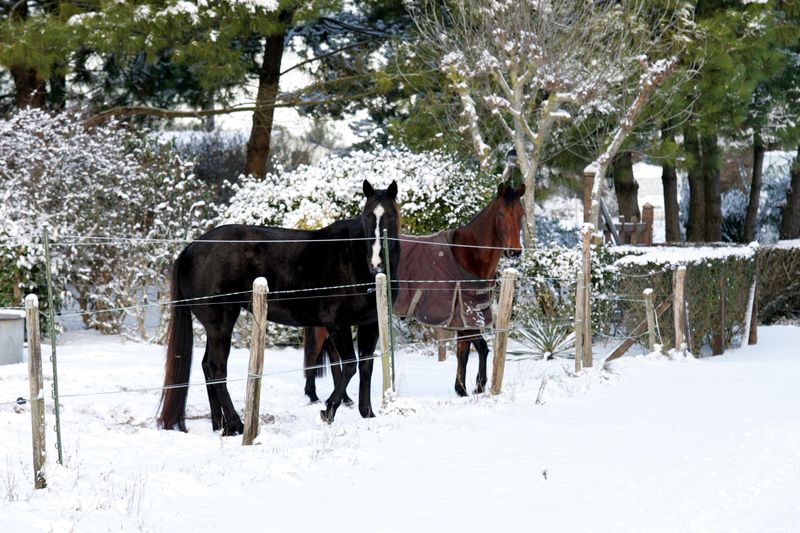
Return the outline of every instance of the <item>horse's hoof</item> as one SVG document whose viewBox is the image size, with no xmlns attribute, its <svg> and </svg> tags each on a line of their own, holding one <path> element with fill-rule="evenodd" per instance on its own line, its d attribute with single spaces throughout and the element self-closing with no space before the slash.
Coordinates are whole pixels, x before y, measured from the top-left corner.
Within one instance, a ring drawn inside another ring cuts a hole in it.
<svg viewBox="0 0 800 533">
<path fill-rule="evenodd" d="M 319 403 L 320 401 L 319 397 L 316 395 L 308 395 L 310 404 Z"/>
<path fill-rule="evenodd" d="M 222 436 L 234 436 L 239 435 L 243 433 L 243 423 L 237 423 L 231 424 L 224 426 Z"/>
<path fill-rule="evenodd" d="M 328 424 L 332 424 L 334 417 L 334 413 L 328 413 L 328 410 L 321 410 L 320 412 L 320 416 L 322 421 Z"/>
<path fill-rule="evenodd" d="M 485 386 L 478 386 L 474 389 L 473 394 L 481 394 L 485 392 Z"/>
<path fill-rule="evenodd" d="M 463 397 L 469 396 L 465 388 L 464 387 L 457 384 L 455 387 L 455 392 L 456 392 L 458 396 Z"/>
<path fill-rule="evenodd" d="M 364 418 L 375 418 L 375 415 L 373 411 L 370 407 L 365 408 L 359 407 L 359 411 L 363 419 Z"/>
<path fill-rule="evenodd" d="M 351 407 L 354 405 L 354 401 L 350 398 L 346 396 L 346 397 L 343 398 L 342 403 L 347 407 Z"/>
<path fill-rule="evenodd" d="M 317 404 L 321 402 L 320 401 L 317 397 L 317 399 L 310 399 L 309 401 L 309 405 Z"/>
</svg>

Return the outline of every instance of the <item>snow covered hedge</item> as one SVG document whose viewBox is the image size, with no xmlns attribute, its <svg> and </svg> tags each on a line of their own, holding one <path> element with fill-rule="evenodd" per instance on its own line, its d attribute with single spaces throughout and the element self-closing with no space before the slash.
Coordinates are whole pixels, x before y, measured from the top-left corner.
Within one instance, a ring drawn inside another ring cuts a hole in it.
<svg viewBox="0 0 800 533">
<path fill-rule="evenodd" d="M 192 175 L 190 165 L 174 155 L 170 144 L 151 135 L 129 131 L 114 123 L 86 130 L 79 115 L 68 113 L 49 114 L 39 110 L 27 110 L 0 122 L 0 296 L 4 305 L 20 305 L 22 292 L 43 292 L 44 260 L 42 230 L 47 227 L 52 245 L 52 270 L 56 287 L 62 298 L 75 300 L 82 312 L 85 325 L 107 332 L 121 332 L 129 317 L 135 317 L 138 331 L 143 334 L 144 308 L 137 304 L 159 297 L 151 289 L 165 286 L 169 265 L 184 243 L 171 241 L 191 239 L 207 227 L 217 212 L 205 200 L 203 187 Z"/>
<path fill-rule="evenodd" d="M 763 323 L 770 324 L 786 319 L 800 319 L 800 239 L 791 241 L 780 241 L 770 246 L 761 246 L 758 250 L 758 284 L 759 318 Z"/>
<path fill-rule="evenodd" d="M 718 329 L 723 279 L 725 295 L 725 346 L 730 347 L 743 331 L 750 289 L 756 273 L 757 246 L 734 246 L 616 247 L 613 252 L 619 257 L 615 264 L 619 273 L 617 294 L 621 297 L 620 305 L 626 330 L 630 331 L 646 317 L 642 293 L 646 287 L 654 290 L 654 303 L 656 307 L 672 295 L 673 270 L 680 264 L 685 264 L 687 268 L 685 288 L 690 330 L 690 350 L 697 355 L 710 344 L 713 336 L 719 334 Z M 661 340 L 666 350 L 673 345 L 673 315 L 671 310 L 658 320 Z M 637 340 L 646 343 L 646 336 Z"/>
<path fill-rule="evenodd" d="M 363 202 L 362 181 L 367 178 L 374 186 L 383 188 L 395 179 L 399 185 L 398 199 L 401 209 L 404 233 L 425 234 L 466 222 L 484 206 L 496 190 L 496 181 L 492 178 L 483 179 L 451 156 L 441 152 L 414 153 L 403 147 L 390 147 L 364 151 L 356 151 L 346 155 L 332 155 L 312 165 L 304 165 L 290 172 L 269 173 L 264 180 L 249 179 L 235 186 L 236 192 L 228 205 L 222 210 L 221 220 L 226 223 L 258 224 L 305 229 L 319 228 L 339 219 L 357 215 Z"/>
</svg>

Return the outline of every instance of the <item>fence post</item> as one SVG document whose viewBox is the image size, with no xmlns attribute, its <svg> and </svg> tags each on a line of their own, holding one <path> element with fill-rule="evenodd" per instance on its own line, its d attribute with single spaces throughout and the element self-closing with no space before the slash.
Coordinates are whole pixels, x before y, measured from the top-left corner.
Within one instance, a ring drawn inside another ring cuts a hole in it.
<svg viewBox="0 0 800 533">
<path fill-rule="evenodd" d="M 582 231 L 582 268 L 584 297 L 583 302 L 584 306 L 583 317 L 583 368 L 593 367 L 592 339 L 591 302 L 591 236 L 595 229 L 594 224 L 584 224 Z"/>
<path fill-rule="evenodd" d="M 757 335 L 752 343 L 750 341 L 753 337 L 753 331 L 757 326 L 757 314 L 757 305 L 756 294 L 757 278 L 754 279 L 749 290 L 749 295 L 744 326 L 745 329 L 742 341 L 742 346 L 746 343 L 752 344 L 756 344 L 757 340 Z"/>
<path fill-rule="evenodd" d="M 446 361 L 447 343 L 448 338 L 446 330 L 443 328 L 437 328 L 436 332 L 437 334 L 437 343 L 438 357 L 438 361 Z"/>
<path fill-rule="evenodd" d="M 645 225 L 645 229 L 642 237 L 641 244 L 648 246 L 652 246 L 653 234 L 654 208 L 650 203 L 645 203 L 642 209 L 642 221 Z"/>
<path fill-rule="evenodd" d="M 576 272 L 575 324 L 574 326 L 575 332 L 575 369 L 576 373 L 581 371 L 583 358 L 583 325 L 585 308 L 584 303 L 584 299 L 585 293 L 583 285 L 583 273 L 580 267 Z"/>
<path fill-rule="evenodd" d="M 243 435 L 243 445 L 251 445 L 258 435 L 261 391 L 261 376 L 263 372 L 263 360 L 266 341 L 266 327 L 268 307 L 268 282 L 264 277 L 260 277 L 253 281 L 253 301 L 252 306 L 253 322 L 246 392 L 245 415 Z"/>
<path fill-rule="evenodd" d="M 515 281 L 519 274 L 517 270 L 512 268 L 507 268 L 502 271 L 499 304 L 499 308 L 496 323 L 496 331 L 494 343 L 493 368 L 491 387 L 491 394 L 496 395 L 501 392 L 505 363 L 507 343 L 511 313 L 515 287 Z"/>
<path fill-rule="evenodd" d="M 35 489 L 46 488 L 45 466 L 46 462 L 45 427 L 45 414 L 39 319 L 39 307 L 37 295 L 29 294 L 25 299 L 26 322 L 28 346 L 28 362 L 32 433 L 34 482 Z"/>
<path fill-rule="evenodd" d="M 57 359 L 55 313 L 51 265 L 52 265 L 49 248 L 49 234 L 46 226 L 43 230 L 43 241 L 45 256 L 48 312 L 49 318 L 49 325 L 51 348 L 51 357 L 53 381 L 52 388 L 52 397 L 54 401 L 55 430 L 56 438 L 57 460 L 58 464 L 63 465 L 63 454 L 62 439 L 60 419 L 60 407 Z"/>
<path fill-rule="evenodd" d="M 684 317 L 685 305 L 685 287 L 686 265 L 681 265 L 674 271 L 673 280 L 673 308 L 675 339 L 675 348 L 678 353 L 685 355 Z"/>
<path fill-rule="evenodd" d="M 643 294 L 645 300 L 646 314 L 648 333 L 648 345 L 651 352 L 655 350 L 656 339 L 655 326 L 655 313 L 653 299 L 653 288 L 645 288 Z"/>
<path fill-rule="evenodd" d="M 389 356 L 390 352 L 390 326 L 388 312 L 388 301 L 387 276 L 383 273 L 378 273 L 375 280 L 376 286 L 376 301 L 379 331 L 379 344 L 380 348 L 383 380 L 383 399 L 387 400 L 388 392 L 392 387 Z"/>
</svg>

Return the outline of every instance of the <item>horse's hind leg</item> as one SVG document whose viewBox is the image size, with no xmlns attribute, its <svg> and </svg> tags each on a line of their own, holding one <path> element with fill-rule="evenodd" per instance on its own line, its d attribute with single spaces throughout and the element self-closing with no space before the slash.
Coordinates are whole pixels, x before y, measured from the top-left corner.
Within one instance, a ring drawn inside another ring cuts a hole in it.
<svg viewBox="0 0 800 533">
<path fill-rule="evenodd" d="M 243 433 L 243 425 L 232 403 L 225 381 L 227 377 L 227 363 L 231 346 L 231 337 L 233 329 L 239 314 L 238 306 L 219 305 L 211 312 L 207 309 L 204 318 L 207 336 L 207 343 L 206 354 L 203 361 L 203 366 L 212 413 L 212 426 L 215 430 L 219 426 L 223 431 L 223 435 L 234 435 Z M 221 418 L 214 419 L 221 413 Z"/>
<path fill-rule="evenodd" d="M 327 337 L 327 331 L 323 328 L 312 328 L 308 327 L 304 329 L 304 361 L 306 381 L 304 392 L 309 399 L 311 403 L 318 403 L 319 399 L 316 392 L 316 377 L 324 374 L 324 356 L 321 337 L 324 333 L 323 339 Z"/>
<path fill-rule="evenodd" d="M 379 335 L 378 324 L 376 323 L 359 326 L 358 333 L 359 365 L 359 375 L 360 379 L 359 390 L 359 412 L 363 418 L 371 418 L 375 416 L 371 406 L 371 379 L 374 361 L 373 356 Z"/>
<path fill-rule="evenodd" d="M 483 393 L 488 380 L 487 377 L 487 361 L 489 350 L 487 343 L 483 336 L 478 331 L 470 332 L 475 335 L 475 338 L 471 341 L 479 355 L 479 368 L 476 381 L 476 387 L 474 391 L 475 394 Z"/>
<path fill-rule="evenodd" d="M 469 353 L 471 342 L 470 338 L 463 338 L 469 335 L 469 331 L 457 331 L 457 344 L 456 348 L 457 360 L 457 369 L 455 385 L 455 390 L 458 395 L 463 397 L 468 395 L 465 384 L 466 369 L 469 357 Z"/>
<path fill-rule="evenodd" d="M 320 412 L 322 419 L 329 423 L 333 421 L 336 411 L 340 405 L 345 394 L 346 388 L 349 382 L 355 373 L 356 369 L 356 360 L 352 340 L 352 334 L 349 326 L 339 327 L 329 327 L 330 338 L 339 354 L 342 358 L 342 373 L 340 378 L 336 382 L 334 390 L 330 397 L 326 401 L 326 409 Z"/>
<path fill-rule="evenodd" d="M 213 431 L 218 431 L 222 426 L 222 409 L 213 385 L 206 384 L 211 414 L 212 426 Z M 209 376 L 211 365 L 209 358 L 209 345 L 207 341 L 204 357 L 202 361 L 202 366 L 207 382 L 211 380 Z"/>
</svg>

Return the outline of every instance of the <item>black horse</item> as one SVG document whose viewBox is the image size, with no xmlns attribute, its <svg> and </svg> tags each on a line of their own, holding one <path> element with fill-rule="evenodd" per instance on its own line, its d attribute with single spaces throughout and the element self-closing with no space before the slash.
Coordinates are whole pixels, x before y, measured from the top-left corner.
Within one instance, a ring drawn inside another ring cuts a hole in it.
<svg viewBox="0 0 800 533">
<path fill-rule="evenodd" d="M 453 229 L 448 247 L 462 272 L 458 279 L 488 280 L 494 278 L 502 254 L 515 257 L 521 254 L 520 236 L 523 216 L 521 198 L 525 192 L 525 185 L 515 188 L 506 183 L 499 185 L 496 197 L 466 225 Z M 396 316 L 406 316 L 409 301 L 414 299 L 413 294 L 421 285 L 408 283 L 408 280 L 443 280 L 441 271 L 426 269 L 426 265 L 434 263 L 424 252 L 431 252 L 441 256 L 442 246 L 436 246 L 435 236 L 423 237 L 402 237 L 406 241 L 402 248 L 400 268 L 391 270 L 400 282 L 399 295 L 393 298 Z M 339 358 L 337 347 L 323 328 L 306 328 L 305 333 L 304 359 L 306 370 L 305 393 L 313 403 L 319 400 L 316 394 L 315 378 L 324 374 L 326 359 L 330 360 L 334 384 L 340 381 Z M 454 391 L 460 396 L 466 396 L 466 372 L 471 344 L 479 353 L 479 366 L 474 393 L 483 393 L 487 382 L 487 363 L 489 348 L 481 332 L 461 324 L 457 327 L 451 322 L 444 327 L 457 330 L 457 355 L 458 361 Z M 453 298 L 451 291 L 436 288 L 431 291 L 432 300 L 442 300 L 445 306 L 451 305 Z M 441 328 L 442 323 L 431 323 L 419 316 L 414 316 L 418 321 Z M 415 241 L 427 241 L 428 245 L 415 249 Z M 343 398 L 348 405 L 352 402 L 345 392 Z M 359 328 L 359 343 L 362 336 Z"/>
<path fill-rule="evenodd" d="M 242 308 L 251 310 L 249 292 L 256 277 L 266 277 L 270 292 L 267 320 L 296 327 L 325 327 L 337 351 L 344 355 L 342 376 L 321 413 L 322 419 L 331 422 L 357 367 L 350 326 L 359 325 L 360 377 L 359 411 L 363 417 L 374 417 L 370 400 L 370 385 L 373 362 L 371 358 L 378 336 L 375 290 L 369 290 L 375 274 L 385 269 L 382 230 L 388 230 L 390 269 L 397 270 L 400 254 L 398 235 L 401 217 L 396 203 L 397 187 L 395 181 L 385 190 L 376 190 L 365 180 L 362 188 L 367 201 L 359 218 L 338 221 L 322 229 L 310 231 L 243 225 L 225 225 L 211 230 L 185 248 L 173 264 L 171 290 L 172 312 L 168 330 L 165 378 L 158 421 L 160 428 L 185 430 L 186 386 L 168 387 L 188 383 L 193 343 L 192 314 L 204 326 L 207 338 L 202 366 L 206 378 L 213 430 L 223 429 L 223 435 L 234 435 L 243 432 L 243 424 L 235 410 L 225 383 L 233 328 Z M 349 287 L 322 289 L 337 286 Z"/>
</svg>

